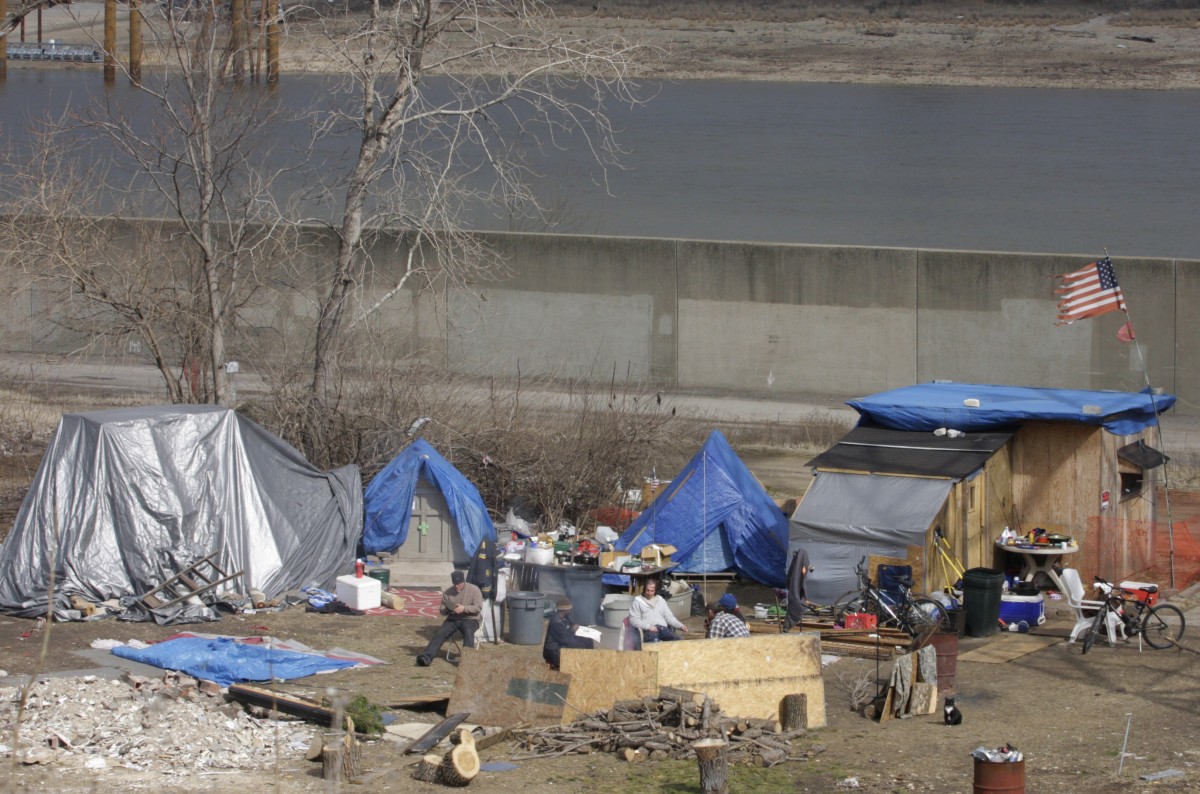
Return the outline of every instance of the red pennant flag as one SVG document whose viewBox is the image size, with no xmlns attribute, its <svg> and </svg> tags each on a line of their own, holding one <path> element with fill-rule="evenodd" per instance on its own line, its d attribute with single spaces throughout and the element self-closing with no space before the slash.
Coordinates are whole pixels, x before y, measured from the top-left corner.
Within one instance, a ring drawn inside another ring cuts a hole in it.
<svg viewBox="0 0 1200 794">
<path fill-rule="evenodd" d="M 1123 343 L 1128 343 L 1136 338 L 1131 322 L 1127 321 L 1117 332 L 1116 336 L 1119 341 Z"/>
</svg>

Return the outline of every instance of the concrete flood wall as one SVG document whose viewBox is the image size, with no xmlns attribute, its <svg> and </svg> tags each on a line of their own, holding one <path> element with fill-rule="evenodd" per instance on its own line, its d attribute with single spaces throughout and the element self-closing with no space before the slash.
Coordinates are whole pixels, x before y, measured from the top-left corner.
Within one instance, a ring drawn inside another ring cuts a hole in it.
<svg viewBox="0 0 1200 794">
<path fill-rule="evenodd" d="M 786 398 L 789 393 L 853 396 L 934 379 L 1100 389 L 1141 389 L 1146 383 L 1136 346 L 1115 339 L 1124 317 L 1114 314 L 1057 328 L 1053 276 L 1086 265 L 1090 256 L 489 233 L 484 235 L 507 262 L 506 275 L 462 289 L 438 289 L 418 294 L 412 284 L 369 323 L 370 333 L 360 347 L 427 356 L 463 373 L 509 377 L 520 373 L 603 380 L 645 380 L 678 388 Z M 1153 384 L 1179 395 L 1179 414 L 1200 414 L 1200 328 L 1190 308 L 1200 304 L 1200 260 L 1118 258 L 1114 260 Z M 304 344 L 313 313 L 312 285 L 333 244 L 314 231 L 295 270 L 297 283 L 266 291 L 244 313 L 243 336 L 234 341 L 235 353 L 252 369 L 257 356 L 277 356 Z M 8 350 L 56 353 L 76 349 L 81 339 L 58 329 L 38 306 L 46 304 L 29 285 L 15 285 L 0 325 L 0 342 Z M 401 254 L 386 238 L 373 247 L 374 269 L 364 284 L 364 306 L 394 287 Z"/>
</svg>

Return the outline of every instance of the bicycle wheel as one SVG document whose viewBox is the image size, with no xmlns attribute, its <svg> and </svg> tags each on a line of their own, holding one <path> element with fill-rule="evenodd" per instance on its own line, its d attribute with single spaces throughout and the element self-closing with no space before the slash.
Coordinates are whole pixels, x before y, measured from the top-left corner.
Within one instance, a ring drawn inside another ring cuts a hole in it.
<svg viewBox="0 0 1200 794">
<path fill-rule="evenodd" d="M 901 611 L 902 622 L 906 624 L 906 628 L 914 637 L 930 634 L 949 623 L 949 618 L 942 604 L 932 599 L 926 598 L 915 598 L 902 606 Z"/>
<path fill-rule="evenodd" d="M 1149 609 L 1141 625 L 1141 630 L 1148 645 L 1155 649 L 1165 649 L 1171 647 L 1182 637 L 1185 627 L 1184 615 L 1178 607 L 1170 604 L 1162 604 Z"/>
<path fill-rule="evenodd" d="M 1106 631 L 1106 623 L 1108 608 L 1106 603 L 1098 611 L 1090 628 L 1086 631 L 1083 642 L 1082 653 L 1085 654 L 1091 649 L 1098 635 L 1102 629 Z"/>
</svg>

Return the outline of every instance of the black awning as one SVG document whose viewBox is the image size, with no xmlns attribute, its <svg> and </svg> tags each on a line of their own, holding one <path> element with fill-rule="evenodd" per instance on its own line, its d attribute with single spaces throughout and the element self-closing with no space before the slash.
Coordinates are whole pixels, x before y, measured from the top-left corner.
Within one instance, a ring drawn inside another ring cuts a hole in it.
<svg viewBox="0 0 1200 794">
<path fill-rule="evenodd" d="M 1148 445 L 1143 440 L 1120 447 L 1117 452 L 1119 458 L 1143 469 L 1151 469 L 1163 465 L 1170 458 L 1158 450 Z"/>
</svg>

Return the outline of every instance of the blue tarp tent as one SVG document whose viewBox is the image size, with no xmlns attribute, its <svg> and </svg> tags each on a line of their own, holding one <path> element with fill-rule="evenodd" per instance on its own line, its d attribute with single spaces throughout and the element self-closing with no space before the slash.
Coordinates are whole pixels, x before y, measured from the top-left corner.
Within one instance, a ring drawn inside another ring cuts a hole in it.
<svg viewBox="0 0 1200 794">
<path fill-rule="evenodd" d="M 392 550 L 402 545 L 407 538 L 415 490 L 419 479 L 423 477 L 443 494 L 468 554 L 473 555 L 484 538 L 496 541 L 496 531 L 477 488 L 424 439 L 416 439 L 373 478 L 364 495 L 364 524 L 363 545 L 367 554 Z"/>
<path fill-rule="evenodd" d="M 1031 420 L 1070 422 L 1103 426 L 1108 431 L 1117 435 L 1131 435 L 1157 423 L 1157 416 L 1172 407 L 1177 399 L 1174 395 L 1115 391 L 1081 390 L 959 383 L 930 383 L 908 386 L 874 394 L 847 403 L 863 416 L 885 427 L 899 430 L 928 431 L 945 428 L 974 432 L 1016 425 Z"/>
<path fill-rule="evenodd" d="M 709 573 L 732 570 L 745 577 L 766 585 L 782 586 L 785 579 L 788 519 L 741 461 L 720 432 L 714 430 L 700 450 L 617 541 L 617 547 L 635 553 L 651 543 L 668 544 L 678 549 L 671 557 L 681 573 Z"/>
</svg>

